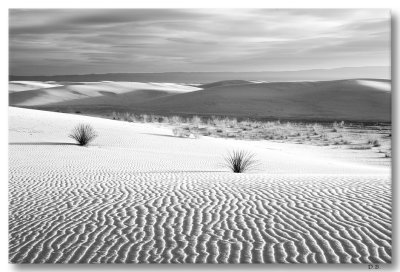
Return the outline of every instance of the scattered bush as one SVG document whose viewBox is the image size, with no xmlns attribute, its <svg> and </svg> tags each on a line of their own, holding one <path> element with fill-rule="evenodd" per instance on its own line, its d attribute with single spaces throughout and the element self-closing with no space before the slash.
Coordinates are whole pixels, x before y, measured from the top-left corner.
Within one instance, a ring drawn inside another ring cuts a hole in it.
<svg viewBox="0 0 400 272">
<path fill-rule="evenodd" d="M 187 138 L 190 137 L 191 133 L 189 129 L 187 128 L 174 128 L 173 131 L 174 136 Z"/>
<path fill-rule="evenodd" d="M 257 160 L 255 158 L 255 154 L 242 150 L 236 150 L 238 151 L 233 151 L 227 155 L 224 159 L 224 166 L 230 169 L 232 172 L 237 173 L 242 173 L 250 170 L 254 170 L 259 164 Z"/>
<path fill-rule="evenodd" d="M 367 143 L 372 145 L 373 147 L 377 147 L 381 146 L 381 145 L 378 139 L 374 138 L 369 138 L 367 142 Z"/>
<path fill-rule="evenodd" d="M 181 123 L 181 118 L 178 116 L 173 116 L 170 118 L 170 122 L 173 124 L 176 124 Z"/>
<path fill-rule="evenodd" d="M 347 145 L 351 144 L 351 141 L 350 141 L 346 139 L 342 139 L 342 143 L 345 145 Z"/>
<path fill-rule="evenodd" d="M 373 141 L 372 144 L 374 147 L 378 147 L 382 145 L 380 143 L 377 139 Z"/>
<path fill-rule="evenodd" d="M 193 116 L 191 120 L 191 123 L 196 126 L 200 125 L 201 123 L 201 118 L 197 116 Z"/>
<path fill-rule="evenodd" d="M 190 136 L 193 136 L 193 138 L 197 139 L 201 138 L 202 135 L 197 131 L 192 131 Z"/>
<path fill-rule="evenodd" d="M 98 136 L 93 128 L 93 127 L 87 124 L 78 124 L 72 131 L 69 136 L 69 137 L 73 139 L 81 146 L 86 146 Z"/>
<path fill-rule="evenodd" d="M 365 132 L 362 125 L 353 126 L 350 122 L 346 128 L 344 121 L 331 123 L 330 125 L 325 123 L 290 122 L 270 121 L 262 121 L 246 119 L 237 119 L 233 117 L 204 116 L 200 117 L 195 115 L 186 117 L 178 116 L 168 116 L 149 114 L 122 113 L 113 111 L 109 116 L 115 120 L 122 120 L 130 122 L 141 122 L 164 123 L 174 126 L 173 132 L 175 136 L 182 137 L 197 138 L 201 136 L 209 136 L 250 140 L 282 140 L 289 139 L 290 142 L 301 143 L 307 143 L 317 145 L 352 145 L 350 146 L 362 145 L 361 149 L 365 149 L 364 144 L 373 147 L 386 146 L 386 139 L 390 139 L 392 133 L 386 130 L 382 133 L 375 133 L 376 128 L 381 131 L 383 130 L 379 127 L 366 128 Z"/>
<path fill-rule="evenodd" d="M 315 123 L 312 127 L 315 134 L 316 135 L 323 129 L 322 125 L 321 125 L 317 123 Z"/>
<path fill-rule="evenodd" d="M 175 129 L 174 127 L 172 131 L 174 135 L 175 136 L 179 136 L 179 129 L 175 127 Z"/>
</svg>

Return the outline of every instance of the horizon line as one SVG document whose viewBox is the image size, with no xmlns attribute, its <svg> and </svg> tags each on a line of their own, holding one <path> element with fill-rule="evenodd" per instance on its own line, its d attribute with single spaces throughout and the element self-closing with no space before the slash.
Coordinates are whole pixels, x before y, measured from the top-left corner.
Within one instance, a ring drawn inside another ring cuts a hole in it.
<svg viewBox="0 0 400 272">
<path fill-rule="evenodd" d="M 241 72 L 233 71 L 209 71 L 211 72 L 198 71 L 182 72 L 184 71 L 162 72 L 114 72 L 96 73 L 74 74 L 64 74 L 42 75 L 21 75 L 9 74 L 9 77 L 13 76 L 16 77 L 45 77 L 68 76 L 76 76 L 95 75 L 99 75 L 122 74 L 164 74 L 183 73 L 187 74 L 192 73 L 269 73 L 292 72 L 298 72 L 318 70 L 333 70 L 337 69 L 360 68 L 391 68 L 391 64 L 390 66 L 345 66 L 330 68 L 314 68 L 310 69 L 292 70 L 278 70 L 270 71 L 266 70 L 262 71 L 239 71 Z"/>
</svg>

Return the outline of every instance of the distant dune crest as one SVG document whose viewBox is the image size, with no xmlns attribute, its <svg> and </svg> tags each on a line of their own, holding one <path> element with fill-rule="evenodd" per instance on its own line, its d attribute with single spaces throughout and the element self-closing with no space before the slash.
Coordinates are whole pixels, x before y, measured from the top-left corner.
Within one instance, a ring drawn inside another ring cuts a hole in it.
<svg viewBox="0 0 400 272">
<path fill-rule="evenodd" d="M 285 81 L 324 80 L 332 80 L 358 78 L 369 78 L 390 79 L 391 72 L 390 67 L 382 66 L 369 66 L 365 67 L 347 67 L 328 69 L 317 69 L 293 71 L 272 71 L 250 72 L 177 72 L 155 73 L 118 73 L 96 74 L 72 75 L 36 76 L 25 76 L 9 75 L 9 81 L 57 81 L 80 82 L 117 81 L 152 82 L 192 83 L 205 84 L 220 81 L 236 81 L 239 79 L 249 81 Z"/>
<path fill-rule="evenodd" d="M 368 80 L 357 80 L 357 83 L 362 85 L 374 88 L 380 90 L 388 92 L 392 91 L 391 90 L 391 83 L 389 82 L 384 81 Z"/>
<path fill-rule="evenodd" d="M 299 120 L 341 120 L 364 121 L 382 121 L 387 122 L 391 120 L 391 112 L 390 107 L 391 95 L 390 88 L 391 84 L 390 80 L 374 79 L 354 79 L 350 80 L 287 82 L 254 82 L 243 80 L 220 81 L 208 84 L 199 85 L 195 87 L 186 84 L 164 83 L 118 82 L 108 81 L 75 83 L 63 83 L 51 88 L 48 83 L 42 83 L 43 88 L 14 92 L 10 91 L 9 97 L 10 105 L 41 108 L 55 110 L 75 109 L 80 111 L 85 110 L 93 111 L 104 110 L 112 111 L 116 110 L 129 112 L 134 111 L 152 113 L 212 115 Z M 40 82 L 15 82 L 11 84 L 26 84 L 28 88 L 33 85 L 40 86 Z"/>
</svg>

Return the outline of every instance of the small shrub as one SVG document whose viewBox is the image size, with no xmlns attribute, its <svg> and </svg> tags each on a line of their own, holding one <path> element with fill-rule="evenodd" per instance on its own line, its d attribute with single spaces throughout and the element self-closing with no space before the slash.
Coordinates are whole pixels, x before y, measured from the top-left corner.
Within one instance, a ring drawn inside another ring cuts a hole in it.
<svg viewBox="0 0 400 272">
<path fill-rule="evenodd" d="M 160 118 L 160 122 L 164 123 L 168 123 L 166 124 L 170 123 L 170 120 L 168 116 L 163 116 L 161 117 Z"/>
<path fill-rule="evenodd" d="M 119 120 L 119 114 L 117 112 L 113 111 L 111 115 L 112 119 L 115 120 Z"/>
<path fill-rule="evenodd" d="M 179 136 L 179 129 L 177 128 L 173 128 L 172 133 L 173 131 L 174 136 Z"/>
<path fill-rule="evenodd" d="M 378 141 L 377 139 L 373 141 L 372 144 L 374 147 L 378 147 L 382 145 L 379 143 L 379 139 Z"/>
<path fill-rule="evenodd" d="M 153 114 L 152 114 L 148 116 L 148 121 L 152 123 L 153 123 L 159 122 L 159 117 Z"/>
<path fill-rule="evenodd" d="M 180 117 L 178 116 L 173 116 L 170 118 L 170 122 L 173 124 L 181 123 L 182 121 Z"/>
<path fill-rule="evenodd" d="M 123 121 L 132 122 L 134 122 L 135 119 L 133 114 L 131 114 L 127 112 L 122 116 Z"/>
<path fill-rule="evenodd" d="M 315 123 L 312 127 L 314 132 L 316 133 L 318 133 L 314 135 L 317 135 L 323 128 L 322 125 L 321 125 L 317 123 Z"/>
<path fill-rule="evenodd" d="M 141 118 L 139 119 L 141 119 L 143 123 L 147 123 L 149 120 L 149 116 L 146 114 L 141 114 L 140 116 Z"/>
<path fill-rule="evenodd" d="M 254 170 L 259 164 L 257 160 L 255 158 L 255 154 L 242 150 L 236 150 L 238 151 L 233 151 L 227 155 L 224 159 L 225 161 L 224 166 L 230 169 L 232 172 L 237 173 L 242 173 L 250 170 Z"/>
<path fill-rule="evenodd" d="M 191 134 L 189 129 L 187 128 L 183 128 L 177 127 L 179 128 L 174 128 L 173 131 L 174 136 L 179 137 L 190 137 Z"/>
<path fill-rule="evenodd" d="M 69 137 L 73 139 L 81 146 L 86 146 L 97 137 L 97 135 L 94 129 L 90 125 L 86 124 L 78 124 L 72 131 L 69 136 Z"/>
<path fill-rule="evenodd" d="M 381 145 L 378 139 L 374 138 L 369 138 L 367 142 L 367 144 L 371 144 L 373 147 L 377 147 L 381 146 Z"/>
<path fill-rule="evenodd" d="M 230 128 L 236 128 L 238 125 L 238 123 L 236 118 L 231 118 L 233 119 L 227 119 L 227 123 Z"/>
<path fill-rule="evenodd" d="M 350 141 L 346 139 L 342 139 L 342 143 L 345 145 L 347 145 L 351 144 L 351 141 Z"/>
<path fill-rule="evenodd" d="M 200 125 L 201 123 L 201 118 L 197 116 L 193 116 L 191 120 L 191 123 L 196 126 Z"/>
<path fill-rule="evenodd" d="M 197 139 L 201 138 L 202 135 L 197 131 L 192 131 L 190 136 L 193 136 L 193 138 Z"/>
</svg>

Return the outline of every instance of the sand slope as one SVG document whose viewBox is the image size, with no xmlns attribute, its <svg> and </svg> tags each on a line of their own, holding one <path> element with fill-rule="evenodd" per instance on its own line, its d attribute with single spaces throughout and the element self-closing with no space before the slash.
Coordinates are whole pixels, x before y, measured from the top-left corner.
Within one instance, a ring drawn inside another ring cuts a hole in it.
<svg viewBox="0 0 400 272">
<path fill-rule="evenodd" d="M 54 82 L 49 82 L 31 81 L 10 81 L 9 84 L 9 92 L 14 92 L 27 91 L 39 89 L 50 88 L 62 86 L 63 85 L 52 83 Z"/>
<path fill-rule="evenodd" d="M 9 107 L 9 187 L 10 205 L 9 230 L 10 234 L 9 257 L 12 263 L 386 263 L 391 262 L 391 200 L 390 167 L 360 163 L 352 154 L 323 147 L 311 147 L 262 141 L 255 142 L 209 138 L 191 139 L 172 137 L 171 129 L 147 124 L 137 124 L 73 115 L 15 108 Z M 220 166 L 221 156 L 234 147 L 255 151 L 261 163 L 258 171 L 246 174 L 232 174 Z M 74 125 L 81 122 L 93 124 L 99 135 L 91 147 L 78 147 L 66 136 Z"/>
<path fill-rule="evenodd" d="M 61 105 L 94 105 L 106 103 L 109 105 L 118 105 L 127 101 L 134 102 L 139 102 L 145 99 L 198 90 L 199 88 L 190 86 L 167 83 L 151 83 L 129 82 L 122 82 L 102 81 L 100 82 L 70 83 L 50 88 L 38 88 L 23 92 L 11 92 L 9 95 L 9 104 L 19 106 L 39 106 L 57 103 Z"/>
<path fill-rule="evenodd" d="M 221 81 L 210 83 L 205 84 L 198 86 L 205 89 L 207 88 L 220 87 L 225 86 L 238 85 L 242 85 L 251 83 L 255 83 L 251 81 L 239 80 L 227 80 L 225 81 Z"/>
<path fill-rule="evenodd" d="M 151 110 L 165 112 L 173 111 L 183 113 L 228 115 L 293 119 L 334 120 L 383 121 L 391 121 L 391 93 L 386 90 L 390 85 L 390 81 L 374 80 L 338 80 L 340 81 L 257 83 L 212 87 L 201 91 L 177 95 L 170 97 L 163 97 L 142 103 L 136 108 L 147 111 Z"/>
<path fill-rule="evenodd" d="M 387 80 L 361 79 L 349 80 L 298 82 L 252 82 L 241 80 L 234 80 L 217 82 L 196 87 L 169 83 L 107 82 L 93 82 L 67 85 L 60 87 L 9 93 L 10 105 L 34 107 L 39 109 L 97 112 L 112 111 L 171 114 L 226 115 L 230 116 L 301 120 L 364 121 L 383 121 L 387 122 L 391 120 L 391 82 Z"/>
</svg>

